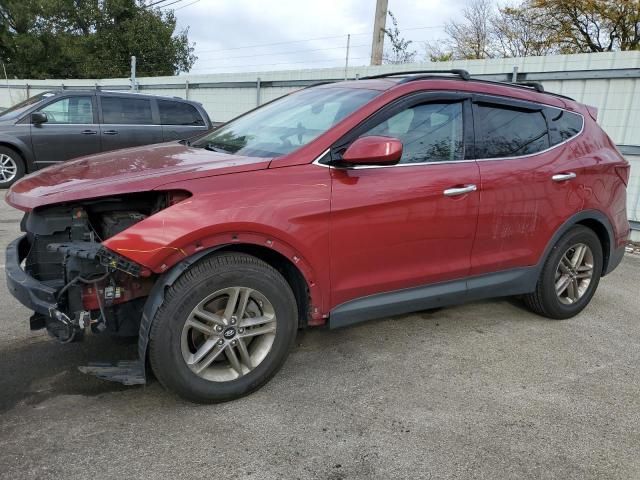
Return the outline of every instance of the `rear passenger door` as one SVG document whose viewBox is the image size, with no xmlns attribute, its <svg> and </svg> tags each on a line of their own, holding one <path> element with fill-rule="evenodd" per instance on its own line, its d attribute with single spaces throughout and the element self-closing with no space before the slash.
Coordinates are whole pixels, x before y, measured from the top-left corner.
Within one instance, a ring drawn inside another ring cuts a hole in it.
<svg viewBox="0 0 640 480">
<path fill-rule="evenodd" d="M 137 98 L 133 95 L 125 96 L 103 94 L 98 97 L 100 105 L 101 120 L 100 133 L 103 151 L 106 151 L 163 142 L 162 128 L 154 118 L 152 99 L 143 97 Z"/>
<path fill-rule="evenodd" d="M 538 262 L 549 240 L 563 222 L 582 208 L 581 172 L 582 164 L 578 156 L 573 153 L 571 144 L 567 142 L 581 131 L 583 119 L 581 115 L 557 108 L 531 103 L 487 96 L 475 96 L 474 101 L 475 144 L 481 180 L 481 197 L 477 231 L 471 259 L 471 275 L 480 274 L 534 265 Z"/>
<path fill-rule="evenodd" d="M 163 140 L 166 141 L 179 140 L 195 136 L 208 130 L 208 126 L 200 112 L 192 105 L 188 103 L 168 100 L 157 100 L 158 107 L 161 126 L 162 124 Z"/>
</svg>

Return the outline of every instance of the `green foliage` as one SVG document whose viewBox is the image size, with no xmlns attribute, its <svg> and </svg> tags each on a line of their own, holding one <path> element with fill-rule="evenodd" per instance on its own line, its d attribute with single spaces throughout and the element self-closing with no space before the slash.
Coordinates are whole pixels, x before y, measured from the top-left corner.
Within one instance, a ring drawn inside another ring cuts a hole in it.
<svg viewBox="0 0 640 480">
<path fill-rule="evenodd" d="M 386 51 L 383 56 L 384 63 L 391 64 L 395 64 L 410 63 L 414 61 L 417 53 L 415 50 L 410 49 L 410 47 L 413 42 L 405 39 L 401 36 L 396 17 L 390 10 L 388 14 L 392 22 L 392 28 L 388 29 L 384 29 L 385 36 L 389 39 L 391 46 L 390 51 Z"/>
<path fill-rule="evenodd" d="M 158 9 L 146 8 L 140 0 L 0 0 L 0 56 L 10 77 L 39 79 L 48 78 L 101 78 L 130 76 L 130 56 L 137 56 L 137 76 L 170 75 L 189 70 L 197 58 L 193 55 L 193 44 L 188 43 L 188 30 L 176 32 L 176 20 L 172 11 L 163 12 Z"/>
</svg>

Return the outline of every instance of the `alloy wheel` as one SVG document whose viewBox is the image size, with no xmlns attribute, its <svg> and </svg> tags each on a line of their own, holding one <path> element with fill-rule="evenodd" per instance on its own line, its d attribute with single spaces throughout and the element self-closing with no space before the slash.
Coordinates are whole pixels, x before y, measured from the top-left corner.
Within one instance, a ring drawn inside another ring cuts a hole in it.
<svg viewBox="0 0 640 480">
<path fill-rule="evenodd" d="M 12 181 L 16 177 L 18 169 L 17 165 L 14 159 L 8 155 L 4 154 L 0 154 L 0 183 L 7 183 Z"/>
<path fill-rule="evenodd" d="M 192 372 L 209 381 L 222 382 L 238 379 L 256 368 L 268 354 L 274 342 L 276 330 L 276 317 L 274 307 L 261 292 L 247 287 L 236 286 L 219 290 L 208 296 L 193 309 L 183 326 L 181 338 L 181 349 L 184 360 Z"/>
<path fill-rule="evenodd" d="M 560 302 L 566 305 L 574 304 L 584 296 L 590 285 L 594 274 L 594 258 L 593 253 L 589 246 L 583 243 L 578 243 L 566 250 L 557 267 L 555 275 L 555 287 L 556 293 Z"/>
</svg>

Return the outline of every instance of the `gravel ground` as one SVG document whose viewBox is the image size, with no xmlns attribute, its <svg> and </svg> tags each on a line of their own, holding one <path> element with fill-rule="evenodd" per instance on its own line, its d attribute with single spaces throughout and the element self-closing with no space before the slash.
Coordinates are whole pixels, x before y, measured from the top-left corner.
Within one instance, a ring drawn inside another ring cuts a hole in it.
<svg viewBox="0 0 640 480">
<path fill-rule="evenodd" d="M 640 256 L 627 255 L 619 268 L 603 280 L 591 305 L 578 318 L 552 322 L 529 313 L 512 300 L 489 301 L 377 321 L 338 331 L 320 329 L 303 332 L 283 369 L 265 388 L 242 400 L 214 406 L 194 406 L 166 393 L 156 381 L 142 387 L 125 387 L 82 375 L 75 367 L 89 362 L 134 357 L 135 348 L 92 335 L 82 344 L 58 345 L 41 332 L 28 332 L 28 312 L 8 295 L 2 274 L 0 289 L 0 478 L 130 479 L 145 478 L 219 478 L 296 479 L 407 478 L 632 479 L 640 478 Z M 0 249 L 17 235 L 19 215 L 2 203 L 0 210 Z"/>
</svg>

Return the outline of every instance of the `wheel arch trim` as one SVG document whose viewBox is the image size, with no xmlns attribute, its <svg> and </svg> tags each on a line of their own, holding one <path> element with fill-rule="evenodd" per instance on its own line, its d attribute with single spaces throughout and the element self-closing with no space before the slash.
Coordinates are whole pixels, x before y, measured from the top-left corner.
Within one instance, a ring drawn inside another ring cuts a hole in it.
<svg viewBox="0 0 640 480">
<path fill-rule="evenodd" d="M 542 255 L 538 263 L 538 268 L 541 269 L 549 254 L 560 238 L 564 234 L 576 225 L 583 225 L 589 228 L 592 228 L 583 222 L 595 222 L 605 229 L 608 245 L 603 244 L 603 270 L 602 275 L 604 276 L 612 270 L 611 266 L 616 267 L 610 262 L 615 256 L 615 239 L 614 230 L 608 216 L 604 213 L 598 210 L 591 210 L 580 211 L 573 215 L 560 226 L 548 242 Z M 600 237 L 601 232 L 594 231 L 603 243 Z"/>
</svg>

